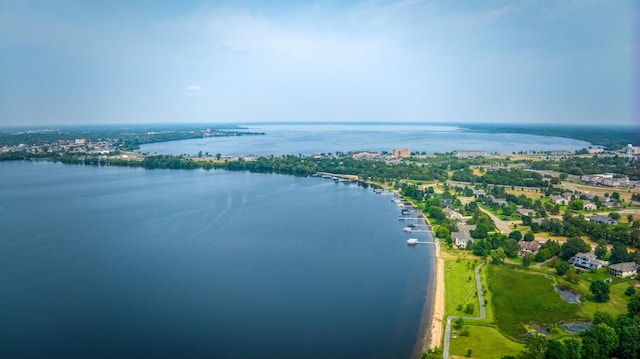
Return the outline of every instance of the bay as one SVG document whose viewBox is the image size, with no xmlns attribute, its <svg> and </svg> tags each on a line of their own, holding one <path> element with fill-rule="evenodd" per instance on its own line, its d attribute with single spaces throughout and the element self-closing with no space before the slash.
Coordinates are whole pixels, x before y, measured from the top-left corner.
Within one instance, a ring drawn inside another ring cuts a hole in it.
<svg viewBox="0 0 640 359">
<path fill-rule="evenodd" d="M 459 150 L 483 150 L 491 153 L 508 154 L 521 151 L 541 151 L 564 150 L 573 151 L 591 146 L 589 142 L 568 138 L 511 133 L 489 133 L 473 131 L 457 126 L 406 124 L 318 124 L 250 124 L 246 126 L 249 131 L 266 133 L 260 136 L 218 137 L 146 144 L 141 146 L 140 152 L 147 153 L 197 155 L 200 151 L 214 155 L 218 153 L 224 156 L 300 154 L 304 155 L 355 151 L 390 152 L 395 148 L 409 148 L 413 151 L 432 153 L 437 152 L 441 153 Z"/>
<path fill-rule="evenodd" d="M 125 168 L 71 166 L 42 162 L 0 162 L 0 319 L 0 357 L 135 358 L 215 357 L 223 358 L 409 358 L 419 336 L 420 319 L 432 284 L 433 249 L 431 245 L 406 246 L 405 222 L 396 220 L 400 212 L 388 196 L 374 194 L 371 190 L 322 179 L 216 171 L 149 170 Z M 413 233 L 421 240 L 431 240 L 427 233 Z"/>
</svg>

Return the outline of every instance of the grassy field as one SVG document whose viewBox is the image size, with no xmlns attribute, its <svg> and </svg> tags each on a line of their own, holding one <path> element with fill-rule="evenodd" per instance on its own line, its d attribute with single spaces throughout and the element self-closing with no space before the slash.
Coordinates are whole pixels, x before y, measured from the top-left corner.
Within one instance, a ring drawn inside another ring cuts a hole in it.
<svg viewBox="0 0 640 359">
<path fill-rule="evenodd" d="M 452 358 L 459 357 L 466 357 L 467 350 L 471 349 L 473 358 L 499 359 L 506 355 L 516 355 L 521 352 L 524 346 L 501 335 L 499 331 L 492 327 L 484 326 L 468 325 L 469 337 L 459 336 L 451 341 L 450 353 Z"/>
<path fill-rule="evenodd" d="M 522 323 L 536 323 L 546 325 L 553 325 L 560 321 L 578 318 L 581 306 L 564 302 L 554 290 L 554 282 L 543 275 L 523 272 L 506 265 L 499 266 L 489 265 L 486 269 L 489 273 L 489 287 L 493 295 L 492 301 L 494 309 L 495 321 L 502 332 L 514 338 L 519 338 L 528 332 Z"/>
<path fill-rule="evenodd" d="M 470 316 L 478 316 L 479 312 L 474 269 L 480 263 L 480 259 L 465 251 L 459 251 L 459 256 L 454 259 L 445 259 L 445 284 L 446 288 L 445 305 L 445 316 L 453 315 Z M 471 314 L 463 312 L 468 303 L 473 304 L 474 309 Z M 459 306 L 463 310 L 458 310 Z"/>
<path fill-rule="evenodd" d="M 581 299 L 583 303 L 580 314 L 585 317 L 591 318 L 596 310 L 610 313 L 613 317 L 626 313 L 627 309 L 626 307 L 630 297 L 623 295 L 628 286 L 634 283 L 634 280 L 630 278 L 621 278 L 613 277 L 607 273 L 607 267 L 594 272 L 583 272 L 580 276 L 580 281 L 576 284 L 570 283 L 560 278 L 559 283 L 572 287 L 584 295 Z M 605 303 L 598 303 L 591 301 L 591 295 L 589 288 L 592 281 L 609 279 L 610 277 L 612 281 L 610 288 L 610 300 Z"/>
</svg>

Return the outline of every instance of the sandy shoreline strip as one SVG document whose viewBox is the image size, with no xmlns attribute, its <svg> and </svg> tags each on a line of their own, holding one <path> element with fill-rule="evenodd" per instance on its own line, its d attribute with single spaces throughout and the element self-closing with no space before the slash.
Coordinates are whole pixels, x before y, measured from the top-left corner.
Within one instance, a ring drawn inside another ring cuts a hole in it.
<svg viewBox="0 0 640 359">
<path fill-rule="evenodd" d="M 436 281 L 431 326 L 430 335 L 428 339 L 428 348 L 432 349 L 437 347 L 441 344 L 443 335 L 443 325 L 445 306 L 445 289 L 444 266 L 444 260 L 441 255 L 440 250 L 440 244 L 434 233 L 436 269 Z M 425 339 L 425 345 L 427 342 Z"/>
</svg>

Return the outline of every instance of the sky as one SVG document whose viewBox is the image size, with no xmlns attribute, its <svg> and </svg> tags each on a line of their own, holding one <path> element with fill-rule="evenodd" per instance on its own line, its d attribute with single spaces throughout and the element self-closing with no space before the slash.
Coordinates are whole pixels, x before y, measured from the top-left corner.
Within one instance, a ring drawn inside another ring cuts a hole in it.
<svg viewBox="0 0 640 359">
<path fill-rule="evenodd" d="M 134 1 L 112 0 L 72 1 L 0 0 L 0 125 L 18 125 L 205 122 L 212 123 L 350 121 L 609 124 L 640 124 L 640 26 L 640 6 L 636 0 L 516 0 L 452 1 L 437 0 L 287 1 Z"/>
</svg>

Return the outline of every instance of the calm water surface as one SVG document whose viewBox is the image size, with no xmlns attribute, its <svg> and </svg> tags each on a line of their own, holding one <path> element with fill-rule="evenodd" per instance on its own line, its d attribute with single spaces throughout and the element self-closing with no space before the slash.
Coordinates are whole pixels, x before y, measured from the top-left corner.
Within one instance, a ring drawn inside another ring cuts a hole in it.
<svg viewBox="0 0 640 359">
<path fill-rule="evenodd" d="M 196 155 L 200 151 L 213 155 L 219 153 L 225 156 L 232 156 L 252 154 L 267 155 L 328 153 L 358 151 L 390 152 L 395 148 L 409 148 L 413 151 L 432 153 L 437 152 L 450 152 L 456 150 L 483 150 L 505 154 L 521 151 L 578 150 L 590 146 L 589 142 L 567 138 L 509 133 L 486 133 L 472 132 L 456 126 L 368 124 L 351 125 L 333 124 L 309 124 L 305 125 L 287 124 L 278 125 L 270 124 L 256 124 L 248 126 L 249 130 L 257 132 L 266 132 L 265 136 L 221 137 L 147 144 L 140 147 L 142 152 L 165 154 L 183 154 Z"/>
<path fill-rule="evenodd" d="M 71 166 L 50 163 L 0 162 L 0 343 L 0 357 L 114 358 L 118 357 L 297 358 L 408 358 L 417 339 L 420 316 L 431 275 L 433 254 L 431 245 L 407 246 L 399 209 L 384 195 L 378 195 L 354 185 L 337 184 L 328 180 L 217 171 L 180 171 Z"/>
</svg>

